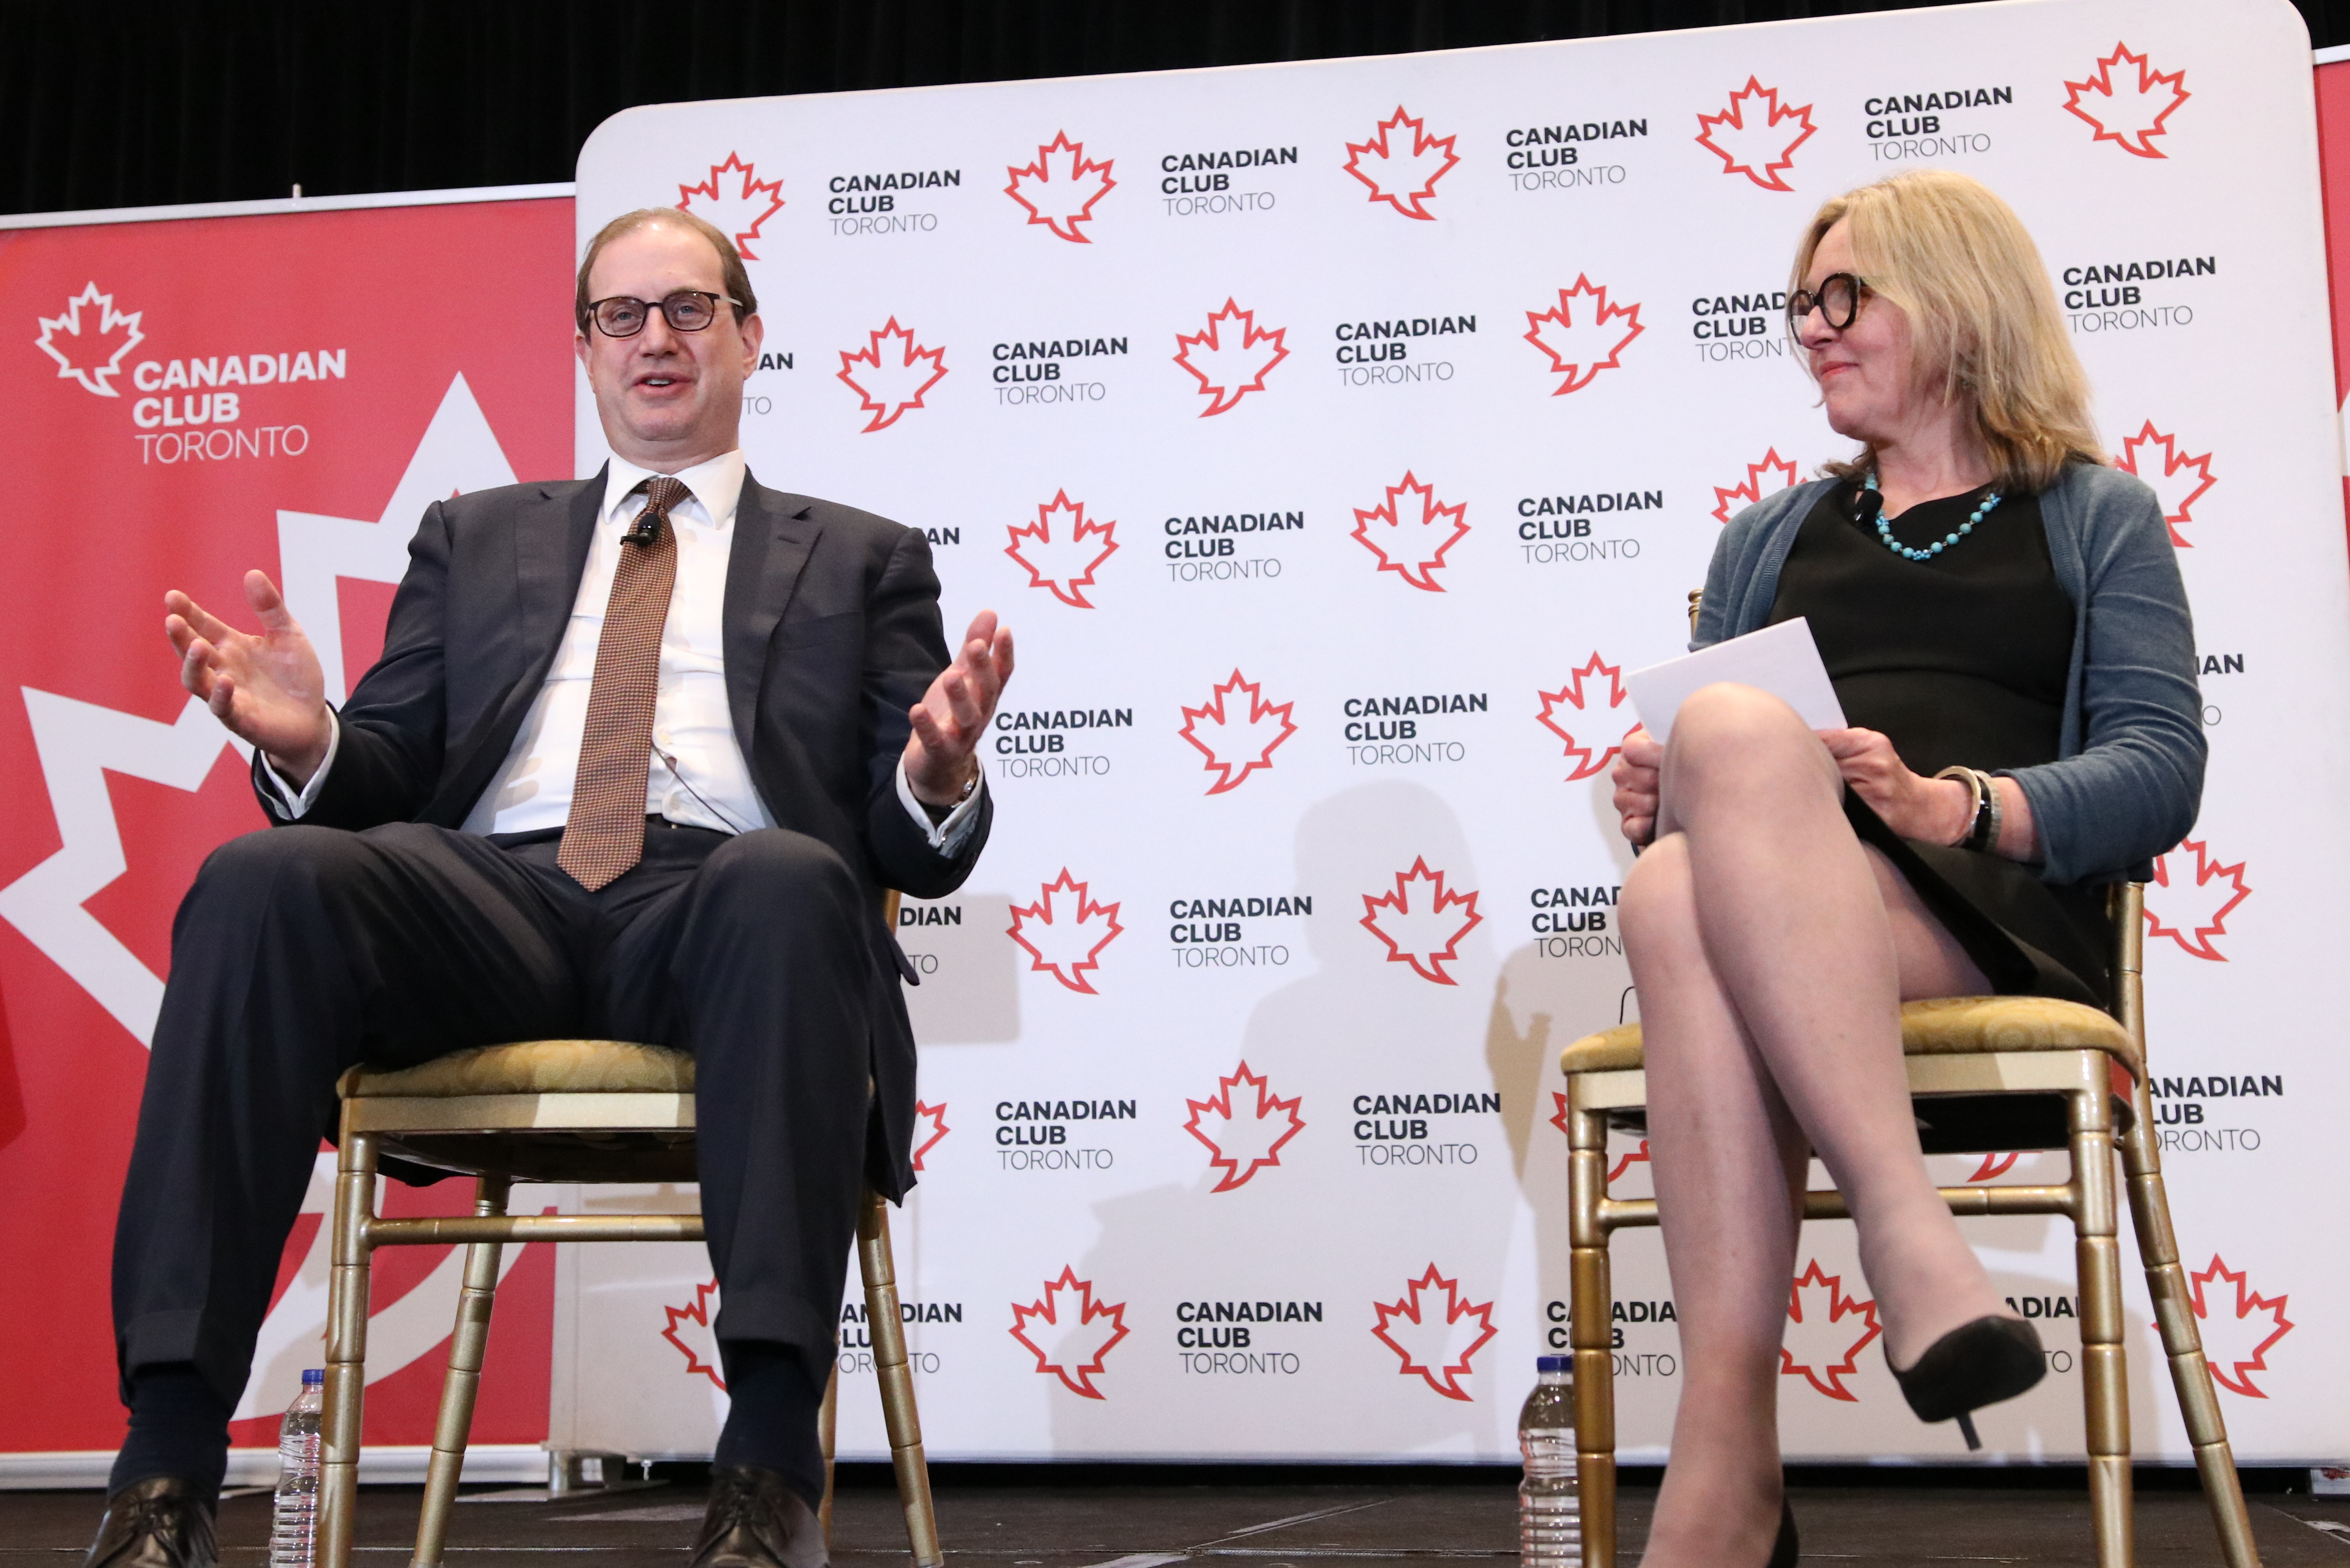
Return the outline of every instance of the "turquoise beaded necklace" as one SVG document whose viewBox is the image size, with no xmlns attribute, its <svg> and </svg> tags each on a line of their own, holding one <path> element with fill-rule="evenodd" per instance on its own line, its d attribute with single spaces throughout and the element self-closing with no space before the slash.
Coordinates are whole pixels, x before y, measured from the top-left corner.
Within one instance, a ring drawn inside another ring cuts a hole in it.
<svg viewBox="0 0 2350 1568">
<path fill-rule="evenodd" d="M 2002 497 L 1996 491 L 1991 491 L 1959 528 L 1926 549 L 1916 549 L 1904 545 L 1892 535 L 1888 520 L 1880 510 L 1876 525 L 1879 539 L 1893 553 L 1913 561 L 1929 560 L 1970 533 L 2001 503 Z M 1873 472 L 1866 477 L 1864 489 L 1876 493 L 1879 489 L 1877 477 Z"/>
</svg>

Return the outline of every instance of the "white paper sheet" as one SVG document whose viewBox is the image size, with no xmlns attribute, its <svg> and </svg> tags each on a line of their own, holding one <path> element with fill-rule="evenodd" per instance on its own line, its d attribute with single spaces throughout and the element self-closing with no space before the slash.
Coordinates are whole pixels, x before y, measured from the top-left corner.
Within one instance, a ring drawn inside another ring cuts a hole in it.
<svg viewBox="0 0 2350 1568">
<path fill-rule="evenodd" d="M 1628 674 L 1625 684 L 1645 728 L 1659 742 L 1668 739 L 1673 719 L 1684 699 L 1703 686 L 1727 681 L 1752 686 L 1781 697 L 1814 730 L 1844 728 L 1847 724 L 1805 618 L 1796 618 Z"/>
</svg>

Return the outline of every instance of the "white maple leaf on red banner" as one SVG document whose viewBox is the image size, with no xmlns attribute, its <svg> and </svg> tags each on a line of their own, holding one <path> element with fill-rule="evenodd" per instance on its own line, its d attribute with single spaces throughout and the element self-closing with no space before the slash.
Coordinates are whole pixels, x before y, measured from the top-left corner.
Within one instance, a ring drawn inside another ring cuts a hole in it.
<svg viewBox="0 0 2350 1568">
<path fill-rule="evenodd" d="M 1349 156 L 1344 168 L 1369 188 L 1371 202 L 1385 201 L 1405 217 L 1433 221 L 1434 215 L 1422 204 L 1433 196 L 1436 182 L 1461 161 L 1454 151 L 1455 136 L 1433 137 L 1427 133 L 1424 119 L 1413 119 L 1400 104 L 1391 118 L 1378 124 L 1372 137 L 1364 143 L 1347 142 Z"/>
<path fill-rule="evenodd" d="M 1087 973 L 1098 968 L 1099 953 L 1124 929 L 1118 918 L 1120 904 L 1094 902 L 1087 883 L 1076 881 L 1066 866 L 1055 882 L 1042 886 L 1038 903 L 1028 907 L 1014 906 L 1008 935 L 1032 956 L 1032 971 L 1049 971 L 1066 988 L 1086 994 L 1097 994 Z"/>
<path fill-rule="evenodd" d="M 1795 150 L 1814 132 L 1810 105 L 1782 105 L 1777 89 L 1764 87 L 1752 75 L 1743 88 L 1731 92 L 1723 113 L 1698 116 L 1700 130 L 1695 140 L 1723 160 L 1725 174 L 1743 174 L 1762 189 L 1783 192 L 1793 190 L 1783 176 L 1792 166 Z"/>
<path fill-rule="evenodd" d="M 1199 391 L 1211 399 L 1211 405 L 1201 413 L 1202 418 L 1225 412 L 1249 392 L 1264 390 L 1264 375 L 1288 356 L 1284 341 L 1286 328 L 1258 328 L 1253 311 L 1242 310 L 1229 296 L 1225 305 L 1209 317 L 1205 329 L 1198 335 L 1179 335 L 1175 361 L 1200 382 Z"/>
<path fill-rule="evenodd" d="M 1739 485 L 1728 488 L 1713 486 L 1718 502 L 1711 515 L 1719 523 L 1726 524 L 1735 513 L 1762 500 L 1766 495 L 1794 485 L 1799 482 L 1797 464 L 1794 460 L 1781 457 L 1772 446 L 1761 461 L 1746 464 L 1746 476 Z"/>
<path fill-rule="evenodd" d="M 1094 522 L 1086 517 L 1083 503 L 1070 501 L 1061 490 L 1051 502 L 1040 504 L 1035 524 L 1009 528 L 1010 544 L 1004 553 L 1030 573 L 1030 587 L 1047 588 L 1057 599 L 1075 607 L 1094 608 L 1081 591 L 1095 583 L 1095 572 L 1118 547 L 1114 538 L 1115 522 Z"/>
<path fill-rule="evenodd" d="M 122 312 L 116 310 L 111 294 L 101 294 L 93 280 L 78 295 L 71 296 L 57 317 L 35 317 L 40 331 L 34 344 L 58 364 L 58 379 L 74 379 L 88 391 L 102 397 L 119 397 L 121 391 L 111 383 L 129 350 L 145 338 L 140 324 L 143 312 Z M 81 308 L 90 306 L 93 319 L 85 326 Z"/>
<path fill-rule="evenodd" d="M 2265 1353 L 2295 1326 L 2285 1315 L 2288 1295 L 2263 1296 L 2251 1290 L 2244 1272 L 2230 1271 L 2216 1252 L 2207 1270 L 2190 1273 L 2193 1312 L 2202 1322 L 2199 1332 L 2207 1360 L 2216 1381 L 2231 1391 L 2249 1397 L 2266 1398 L 2269 1395 L 2251 1381 L 2251 1373 L 2272 1371 L 2266 1365 Z M 2234 1288 L 2231 1302 L 2224 1287 L 2214 1290 L 2207 1299 L 2206 1287 L 2222 1280 Z"/>
<path fill-rule="evenodd" d="M 840 351 L 841 366 L 837 378 L 860 396 L 862 409 L 873 416 L 860 433 L 870 433 L 889 426 L 906 410 L 922 408 L 924 396 L 948 371 L 943 363 L 944 349 L 920 348 L 912 330 L 900 327 L 892 315 L 883 328 L 869 331 L 868 346 L 855 351 Z"/>
<path fill-rule="evenodd" d="M 1235 668 L 1228 680 L 1213 688 L 1208 702 L 1199 708 L 1182 707 L 1185 722 L 1178 733 L 1205 755 L 1204 770 L 1217 773 L 1219 780 L 1205 792 L 1211 796 L 1235 788 L 1254 771 L 1273 766 L 1272 753 L 1298 729 L 1291 717 L 1294 702 L 1273 703 L 1263 697 L 1262 682 L 1252 683 Z"/>
<path fill-rule="evenodd" d="M 2252 891 L 2243 880 L 2244 862 L 2223 866 L 2210 853 L 2206 841 L 2184 840 L 2177 850 L 2155 858 L 2153 881 L 2146 889 L 2146 911 L 2149 938 L 2170 938 L 2192 957 L 2217 961 L 2228 961 L 2210 939 L 2226 934 L 2225 919 Z M 2172 865 L 2180 851 L 2190 852 L 2194 861 Z"/>
<path fill-rule="evenodd" d="M 2068 95 L 2064 108 L 2095 129 L 2094 141 L 2110 140 L 2136 156 L 2160 159 L 2167 155 L 2153 145 L 2152 138 L 2168 133 L 2164 120 L 2191 96 L 2183 87 L 2184 69 L 2166 74 L 2156 72 L 2147 56 L 2130 54 L 2125 42 L 2118 41 L 2114 53 L 2098 60 L 2096 71 L 2082 81 L 2065 80 Z M 2116 80 L 2116 67 L 2125 67 Z"/>
<path fill-rule="evenodd" d="M 1078 227 L 1093 220 L 1093 206 L 1118 183 L 1111 175 L 1114 160 L 1087 160 L 1082 142 L 1074 142 L 1061 130 L 1050 144 L 1040 145 L 1033 164 L 1006 168 L 1011 181 L 1004 192 L 1029 212 L 1028 223 L 1045 225 L 1062 239 L 1079 244 L 1090 243 L 1090 236 Z"/>
<path fill-rule="evenodd" d="M 1303 1096 L 1282 1099 L 1274 1096 L 1265 1076 L 1252 1075 L 1243 1059 L 1233 1075 L 1219 1076 L 1217 1094 L 1206 1100 L 1185 1099 L 1191 1115 L 1184 1128 L 1211 1150 L 1210 1165 L 1222 1172 L 1211 1193 L 1230 1190 L 1247 1182 L 1260 1168 L 1279 1165 L 1278 1150 L 1305 1127 L 1298 1113 Z"/>
<path fill-rule="evenodd" d="M 1596 688 L 1586 694 L 1585 680 L 1600 675 L 1607 677 L 1606 709 L 1611 712 L 1627 701 L 1627 694 L 1621 681 L 1621 667 L 1607 664 L 1596 649 L 1584 667 L 1571 672 L 1566 682 L 1556 691 L 1537 691 L 1543 707 L 1536 716 L 1542 725 L 1561 740 L 1573 768 L 1565 782 L 1576 782 L 1601 773 L 1620 750 L 1620 740 L 1600 752 L 1596 741 L 1586 745 L 1577 739 L 1575 729 L 1590 735 L 1598 711 L 1589 704 L 1601 694 Z M 1626 734 L 1638 727 L 1637 720 Z"/>
<path fill-rule="evenodd" d="M 1492 1303 L 1471 1303 L 1462 1297 L 1455 1280 L 1443 1278 L 1432 1262 L 1421 1276 L 1408 1282 L 1403 1295 L 1393 1303 L 1374 1302 L 1378 1318 L 1371 1332 L 1400 1357 L 1399 1376 L 1420 1376 L 1438 1395 L 1467 1402 L 1473 1397 L 1460 1386 L 1459 1378 L 1471 1373 L 1473 1355 L 1499 1332 L 1491 1321 Z"/>
<path fill-rule="evenodd" d="M 1107 1397 L 1093 1385 L 1093 1377 L 1104 1372 L 1104 1357 L 1128 1332 L 1121 1320 L 1125 1304 L 1097 1302 L 1092 1282 L 1077 1279 L 1072 1267 L 1066 1265 L 1058 1278 L 1046 1282 L 1042 1298 L 1027 1306 L 1014 1303 L 1014 1324 L 1009 1333 L 1036 1356 L 1036 1373 L 1055 1375 L 1071 1391 L 1087 1398 L 1102 1399 Z"/>
<path fill-rule="evenodd" d="M 2193 542 L 2180 534 L 2178 524 L 2194 522 L 2191 508 L 2217 482 L 2210 470 L 2211 452 L 2192 456 L 2181 450 L 2175 435 L 2158 431 L 2148 419 L 2137 435 L 2126 438 L 2115 466 L 2138 477 L 2156 492 L 2174 545 L 2191 548 Z"/>
<path fill-rule="evenodd" d="M 1413 587 L 1433 592 L 1445 591 L 1431 575 L 1444 565 L 1444 554 L 1470 530 L 1465 521 L 1465 504 L 1442 504 L 1430 485 L 1420 482 L 1409 470 L 1398 484 L 1387 486 L 1383 503 L 1374 509 L 1354 509 L 1357 524 L 1352 535 L 1378 557 L 1378 571 L 1397 573 Z"/>
<path fill-rule="evenodd" d="M 1792 1282 L 1788 1328 L 1783 1332 L 1781 1375 L 1804 1377 L 1820 1393 L 1836 1401 L 1857 1402 L 1857 1396 L 1845 1386 L 1844 1379 L 1857 1373 L 1856 1355 L 1881 1334 L 1875 1301 L 1851 1298 L 1843 1292 L 1840 1275 L 1826 1274 L 1815 1259 Z"/>
<path fill-rule="evenodd" d="M 1530 328 L 1523 337 L 1545 354 L 1562 380 L 1552 395 L 1564 395 L 1586 386 L 1602 370 L 1619 367 L 1619 353 L 1644 331 L 1638 318 L 1640 305 L 1620 306 L 1609 303 L 1607 287 L 1591 284 L 1586 276 L 1579 274 L 1574 287 L 1559 290 L 1556 305 L 1545 312 L 1526 312 Z"/>
<path fill-rule="evenodd" d="M 713 1326 L 717 1314 L 718 1282 L 714 1280 L 696 1286 L 693 1300 L 683 1306 L 662 1306 L 668 1321 L 660 1334 L 687 1359 L 684 1376 L 703 1375 L 722 1391 L 727 1387 L 717 1347 Z"/>
<path fill-rule="evenodd" d="M 1417 857 L 1410 869 L 1395 874 L 1393 891 L 1362 896 L 1366 912 L 1360 922 L 1388 948 L 1387 961 L 1406 963 L 1423 979 L 1438 984 L 1457 984 L 1444 966 L 1459 960 L 1458 943 L 1482 921 L 1476 891 L 1461 892 L 1448 887 L 1445 873 L 1428 867 L 1423 857 Z"/>
<path fill-rule="evenodd" d="M 732 151 L 723 163 L 711 165 L 707 178 L 697 185 L 680 184 L 679 208 L 708 222 L 731 239 L 743 260 L 760 260 L 752 246 L 765 221 L 785 206 L 781 179 L 764 182 L 756 180 L 754 165 L 741 161 L 737 153 Z"/>
<path fill-rule="evenodd" d="M 925 1155 L 939 1144 L 951 1130 L 945 1121 L 946 1102 L 932 1106 L 918 1099 L 915 1109 L 917 1119 L 916 1137 L 919 1140 L 911 1151 L 910 1168 L 918 1173 L 923 1170 Z M 925 1121 L 930 1124 L 927 1128 L 919 1124 Z"/>
</svg>

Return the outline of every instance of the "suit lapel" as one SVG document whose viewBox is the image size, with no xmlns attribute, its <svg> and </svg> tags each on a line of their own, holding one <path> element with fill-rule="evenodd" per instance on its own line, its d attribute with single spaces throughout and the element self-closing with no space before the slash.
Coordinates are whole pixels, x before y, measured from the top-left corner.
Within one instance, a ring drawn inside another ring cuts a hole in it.
<svg viewBox="0 0 2350 1568">
<path fill-rule="evenodd" d="M 754 760 L 754 718 L 765 669 L 767 648 L 822 530 L 806 500 L 766 490 L 746 472 L 737 508 L 723 600 L 723 658 L 730 713 L 745 761 Z"/>
<path fill-rule="evenodd" d="M 601 470 L 594 478 L 570 485 L 546 484 L 515 516 L 513 525 L 518 625 L 515 643 L 524 662 L 519 677 L 486 705 L 463 737 L 452 737 L 442 783 L 419 820 L 455 824 L 462 821 L 509 749 L 557 653 L 576 598 L 605 492 L 605 474 Z"/>
</svg>

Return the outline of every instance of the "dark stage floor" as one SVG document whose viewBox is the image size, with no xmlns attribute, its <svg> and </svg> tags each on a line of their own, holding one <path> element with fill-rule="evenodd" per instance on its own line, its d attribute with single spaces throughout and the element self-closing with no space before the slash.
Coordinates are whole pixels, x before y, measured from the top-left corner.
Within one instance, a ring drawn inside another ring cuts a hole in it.
<svg viewBox="0 0 2350 1568">
<path fill-rule="evenodd" d="M 1164 1469 L 1127 1474 L 1086 1471 L 947 1472 L 939 1479 L 938 1500 L 949 1562 L 957 1568 L 1130 1568 L 1224 1560 L 1261 1568 L 1331 1568 L 1418 1560 L 1514 1561 L 1513 1481 L 1500 1472 L 1311 1472 L 1211 1485 Z M 2085 1501 L 2075 1475 L 2037 1478 L 2040 1484 L 1958 1485 L 1959 1480 L 2006 1480 L 1937 1472 L 1889 1486 L 1880 1475 L 1798 1474 L 1792 1488 L 1807 1560 L 1870 1568 L 1969 1563 L 2091 1564 Z M 660 1487 L 555 1503 L 481 1500 L 460 1509 L 449 1561 L 475 1568 L 679 1568 L 701 1512 L 702 1486 L 688 1470 Z M 2350 1568 L 2350 1501 L 2282 1490 L 2287 1478 L 2253 1476 L 2251 1503 L 2263 1561 L 2276 1568 L 2312 1563 Z M 0 1492 L 0 1568 L 72 1563 L 89 1538 L 100 1503 L 91 1492 Z M 2147 1472 L 2139 1493 L 2139 1563 L 2151 1565 L 2219 1561 L 2201 1498 L 2169 1475 Z M 834 1557 L 843 1566 L 905 1562 L 905 1536 L 884 1472 L 853 1477 L 837 1509 Z M 416 1490 L 383 1487 L 363 1493 L 360 1563 L 404 1565 L 412 1538 Z M 224 1568 L 264 1564 L 269 1497 L 263 1493 L 229 1499 L 221 1515 Z M 1654 1487 L 1626 1491 L 1625 1561 L 1635 1560 Z"/>
</svg>

